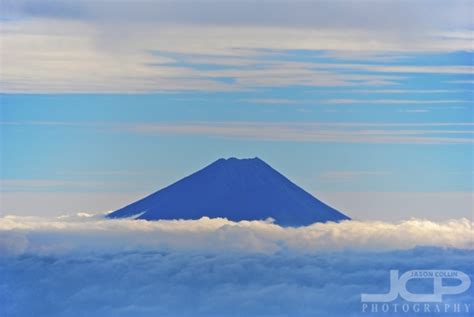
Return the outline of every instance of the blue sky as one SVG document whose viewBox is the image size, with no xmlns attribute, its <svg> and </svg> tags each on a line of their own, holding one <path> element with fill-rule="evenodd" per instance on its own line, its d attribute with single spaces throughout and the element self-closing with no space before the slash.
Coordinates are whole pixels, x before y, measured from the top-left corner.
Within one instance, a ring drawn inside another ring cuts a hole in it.
<svg viewBox="0 0 474 317">
<path fill-rule="evenodd" d="M 3 213 L 58 213 L 69 209 L 114 209 L 129 200 L 163 187 L 221 157 L 260 157 L 310 192 L 327 198 L 331 204 L 356 217 L 389 218 L 395 213 L 436 218 L 457 215 L 472 217 L 473 165 L 473 79 L 472 23 L 469 13 L 469 2 L 365 2 L 352 9 L 342 2 L 292 3 L 290 11 L 286 2 L 233 2 L 223 5 L 207 0 L 198 3 L 151 1 L 119 2 L 112 7 L 107 1 L 50 1 L 46 6 L 39 1 L 2 2 L 0 25 L 3 43 L 0 84 Z M 407 201 L 421 195 L 425 197 L 412 212 L 406 212 Z M 384 192 L 386 200 L 373 206 L 371 197 Z M 95 198 L 101 205 L 89 204 Z"/>
</svg>

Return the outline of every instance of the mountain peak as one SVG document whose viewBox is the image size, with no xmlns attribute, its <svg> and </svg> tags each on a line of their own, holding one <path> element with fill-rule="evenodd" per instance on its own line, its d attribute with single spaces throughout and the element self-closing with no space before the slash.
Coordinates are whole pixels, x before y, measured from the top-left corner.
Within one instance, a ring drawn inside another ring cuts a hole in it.
<svg viewBox="0 0 474 317">
<path fill-rule="evenodd" d="M 220 162 L 218 161 L 230 163 L 247 162 L 262 162 L 264 161 L 257 157 L 251 158 L 242 158 L 231 157 L 227 158 L 221 158 L 214 162 Z"/>
<path fill-rule="evenodd" d="M 350 218 L 320 201 L 293 183 L 258 157 L 252 158 L 231 158 L 221 158 L 202 169 L 138 201 L 109 214 L 113 218 L 129 217 L 139 215 L 140 219 L 152 220 L 167 219 L 198 219 L 205 216 L 212 218 L 220 217 L 235 221 L 246 220 L 264 220 L 272 217 L 277 224 L 288 226 L 308 225 L 315 222 L 338 221 Z"/>
<path fill-rule="evenodd" d="M 228 169 L 235 169 L 244 172 L 245 170 L 250 171 L 254 171 L 256 169 L 268 166 L 264 161 L 257 157 L 251 158 L 242 158 L 230 157 L 228 158 L 220 158 L 212 163 L 207 167 L 220 167 Z"/>
</svg>

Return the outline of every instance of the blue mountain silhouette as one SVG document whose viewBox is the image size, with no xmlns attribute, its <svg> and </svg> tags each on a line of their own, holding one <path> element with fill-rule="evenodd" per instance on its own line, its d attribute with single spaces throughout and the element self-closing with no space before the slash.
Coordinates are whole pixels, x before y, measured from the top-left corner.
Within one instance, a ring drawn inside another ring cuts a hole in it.
<svg viewBox="0 0 474 317">
<path fill-rule="evenodd" d="M 146 197 L 107 215 L 112 218 L 132 217 L 138 215 L 138 219 L 154 220 L 165 219 L 198 219 L 204 216 L 212 218 L 221 217 L 234 221 L 247 220 L 264 220 L 272 217 L 277 224 L 284 226 L 298 226 L 307 225 L 317 222 L 338 221 L 351 219 L 345 215 L 320 201 L 296 185 L 259 158 L 245 159 L 231 158 L 227 159 L 219 159 L 206 167 Z"/>
</svg>

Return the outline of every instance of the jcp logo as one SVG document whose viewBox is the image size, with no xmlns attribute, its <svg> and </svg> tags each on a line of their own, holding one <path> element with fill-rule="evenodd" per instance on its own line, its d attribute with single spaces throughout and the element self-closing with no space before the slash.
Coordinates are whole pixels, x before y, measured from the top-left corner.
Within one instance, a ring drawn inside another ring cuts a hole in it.
<svg viewBox="0 0 474 317">
<path fill-rule="evenodd" d="M 399 270 L 390 270 L 390 291 L 385 294 L 361 294 L 361 302 L 390 302 L 395 300 L 399 296 L 405 300 L 411 302 L 442 302 L 443 298 L 443 295 L 451 295 L 463 293 L 470 287 L 471 281 L 468 275 L 460 271 L 450 270 L 417 270 L 407 271 L 399 277 Z M 433 293 L 427 294 L 412 293 L 408 291 L 406 285 L 408 281 L 413 279 L 433 279 Z M 454 286 L 443 286 L 443 279 L 455 279 L 461 282 Z"/>
</svg>

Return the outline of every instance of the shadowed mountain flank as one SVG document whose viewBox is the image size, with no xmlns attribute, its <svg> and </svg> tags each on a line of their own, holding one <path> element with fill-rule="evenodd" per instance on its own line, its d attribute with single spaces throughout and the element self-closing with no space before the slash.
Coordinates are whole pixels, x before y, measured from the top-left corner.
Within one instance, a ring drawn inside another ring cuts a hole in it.
<svg viewBox="0 0 474 317">
<path fill-rule="evenodd" d="M 138 215 L 137 219 L 155 220 L 166 219 L 198 219 L 205 216 L 212 218 L 217 217 L 226 218 L 233 221 L 248 220 L 262 220 L 273 218 L 276 224 L 284 226 L 303 226 L 317 222 L 338 221 L 351 219 L 340 212 L 320 201 L 296 185 L 259 158 L 247 159 L 228 158 L 230 159 L 219 159 L 206 167 L 142 199 L 120 209 L 107 216 L 111 218 L 133 217 Z"/>
</svg>

